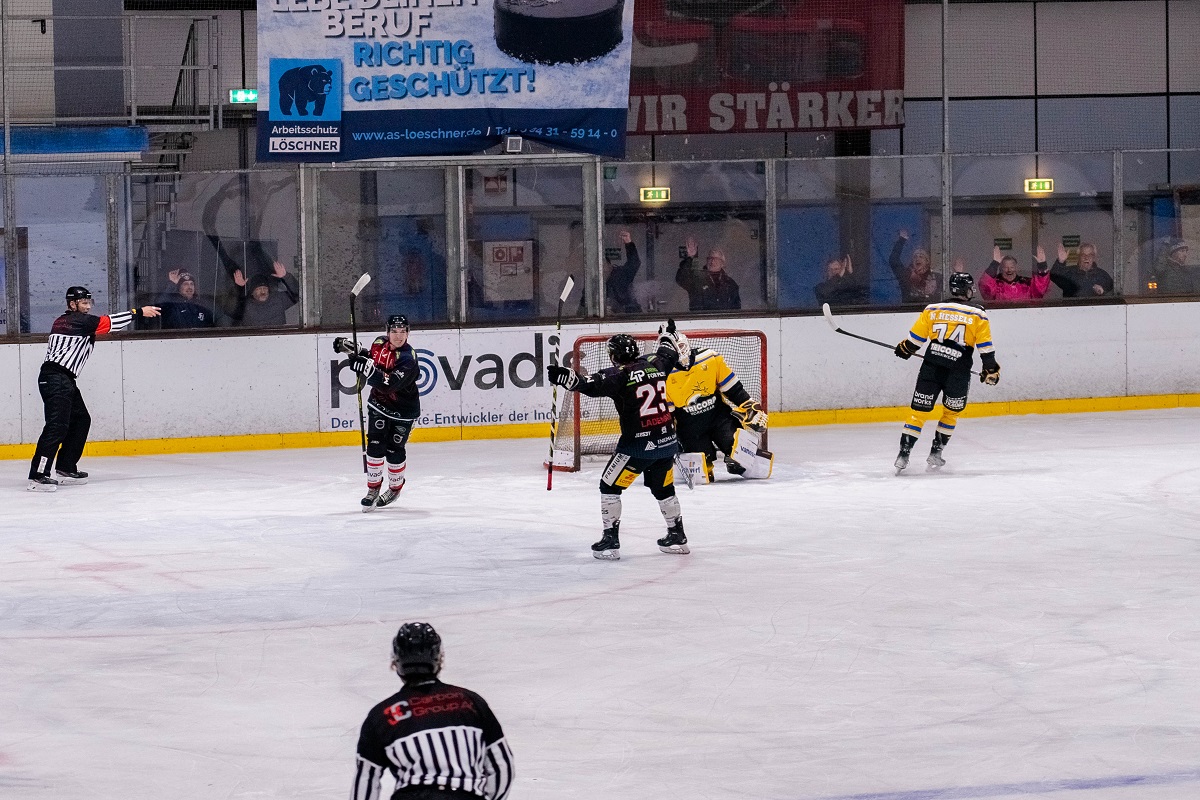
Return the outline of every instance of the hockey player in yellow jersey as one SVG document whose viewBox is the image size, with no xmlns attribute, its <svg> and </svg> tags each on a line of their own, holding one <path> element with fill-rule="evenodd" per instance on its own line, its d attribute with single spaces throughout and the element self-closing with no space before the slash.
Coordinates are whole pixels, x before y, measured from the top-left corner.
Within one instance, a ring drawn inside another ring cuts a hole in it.
<svg viewBox="0 0 1200 800">
<path fill-rule="evenodd" d="M 926 306 L 912 327 L 907 337 L 896 346 L 895 355 L 906 360 L 928 344 L 911 403 L 912 411 L 904 425 L 899 454 L 894 464 L 898 474 L 908 466 L 911 451 L 921 432 L 924 421 L 930 418 L 939 394 L 942 398 L 943 411 L 938 422 L 927 463 L 931 470 L 945 465 L 943 451 L 955 429 L 958 417 L 967 404 L 973 352 L 979 351 L 982 366 L 979 380 L 989 385 L 998 384 L 1000 369 L 994 354 L 989 318 L 981 305 L 972 301 L 974 281 L 970 273 L 956 272 L 949 277 L 950 300 Z"/>
<path fill-rule="evenodd" d="M 674 407 L 678 436 L 684 453 L 681 457 L 681 468 L 703 475 L 706 483 L 713 480 L 713 465 L 718 450 L 724 454 L 726 467 L 731 474 L 752 478 L 769 478 L 773 463 L 771 454 L 760 448 L 761 434 L 765 432 L 768 418 L 757 399 L 751 397 L 738 377 L 719 353 L 707 348 L 693 348 L 684 335 L 679 334 L 679 362 L 667 379 L 667 397 Z"/>
</svg>

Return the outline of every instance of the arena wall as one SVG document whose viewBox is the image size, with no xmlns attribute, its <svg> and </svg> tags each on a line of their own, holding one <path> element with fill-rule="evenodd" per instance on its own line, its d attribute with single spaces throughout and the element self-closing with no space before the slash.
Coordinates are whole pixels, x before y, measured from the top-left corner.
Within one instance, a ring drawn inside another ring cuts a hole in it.
<svg viewBox="0 0 1200 800">
<path fill-rule="evenodd" d="M 100 341 L 79 382 L 93 419 L 91 455 L 351 444 L 359 441 L 351 374 L 332 351 L 333 332 L 176 339 L 119 338 Z M 990 315 L 1003 379 L 998 387 L 974 386 L 968 415 L 1080 411 L 1200 405 L 1200 360 L 1193 356 L 1200 337 L 1200 315 L 1193 303 L 1144 304 L 993 310 Z M 545 436 L 550 399 L 543 372 L 555 343 L 552 326 L 413 332 L 412 343 L 420 351 L 423 419 L 414 440 Z M 768 403 L 774 425 L 900 419 L 912 389 L 916 362 L 901 362 L 887 349 L 835 334 L 820 316 L 714 320 L 682 324 L 682 329 L 726 327 L 763 330 L 768 337 Z M 44 343 L 0 345 L 0 457 L 27 458 L 44 422 L 35 380 L 46 349 Z M 839 324 L 851 331 L 887 342 L 899 341 L 915 316 L 910 313 L 838 315 Z M 568 326 L 562 333 L 566 349 L 580 335 L 645 329 L 627 325 Z"/>
</svg>

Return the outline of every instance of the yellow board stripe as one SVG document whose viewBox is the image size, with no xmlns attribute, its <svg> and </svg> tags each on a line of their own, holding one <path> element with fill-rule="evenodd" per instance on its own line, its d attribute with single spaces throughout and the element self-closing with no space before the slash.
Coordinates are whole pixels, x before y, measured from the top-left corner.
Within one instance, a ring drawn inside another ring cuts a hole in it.
<svg viewBox="0 0 1200 800">
<path fill-rule="evenodd" d="M 361 443 L 358 431 L 309 432 L 89 442 L 83 455 L 93 457 L 287 449 L 297 448 L 357 446 Z M 1164 395 L 1063 399 L 970 404 L 960 417 L 974 417 L 1037 414 L 1080 413 L 1200 407 L 1200 393 Z M 889 407 L 781 412 L 771 412 L 771 427 L 891 422 L 903 422 L 911 411 L 906 405 Z M 549 423 L 520 423 L 503 425 L 415 428 L 409 441 L 425 442 L 545 437 Z M 29 459 L 33 457 L 34 444 L 0 444 L 0 460 Z M 605 432 L 617 433 L 615 421 L 585 424 L 586 433 L 599 433 L 586 428 L 606 428 Z"/>
</svg>

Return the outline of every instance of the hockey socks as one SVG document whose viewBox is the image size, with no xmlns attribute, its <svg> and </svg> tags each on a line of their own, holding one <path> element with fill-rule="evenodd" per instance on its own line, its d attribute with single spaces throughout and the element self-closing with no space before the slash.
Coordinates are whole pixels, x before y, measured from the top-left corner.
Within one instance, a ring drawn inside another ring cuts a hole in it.
<svg viewBox="0 0 1200 800">
<path fill-rule="evenodd" d="M 387 466 L 388 476 L 388 487 L 380 492 L 379 496 L 375 504 L 378 507 L 383 507 L 388 505 L 396 499 L 405 484 L 405 461 L 398 464 L 393 464 L 389 462 Z"/>
</svg>

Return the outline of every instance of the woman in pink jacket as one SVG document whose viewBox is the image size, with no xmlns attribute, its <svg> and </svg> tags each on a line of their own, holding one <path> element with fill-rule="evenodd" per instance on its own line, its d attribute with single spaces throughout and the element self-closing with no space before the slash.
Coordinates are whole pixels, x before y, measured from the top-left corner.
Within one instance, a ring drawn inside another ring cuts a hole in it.
<svg viewBox="0 0 1200 800">
<path fill-rule="evenodd" d="M 1036 300 L 1043 298 L 1050 284 L 1050 276 L 1044 248 L 1039 245 L 1036 251 L 1036 264 L 1032 278 L 1017 275 L 1017 260 L 1011 256 L 1002 256 L 999 246 L 994 248 L 992 262 L 980 279 L 980 287 L 981 295 L 984 300 L 995 302 L 1014 302 Z"/>
</svg>

